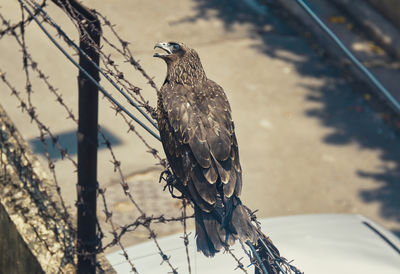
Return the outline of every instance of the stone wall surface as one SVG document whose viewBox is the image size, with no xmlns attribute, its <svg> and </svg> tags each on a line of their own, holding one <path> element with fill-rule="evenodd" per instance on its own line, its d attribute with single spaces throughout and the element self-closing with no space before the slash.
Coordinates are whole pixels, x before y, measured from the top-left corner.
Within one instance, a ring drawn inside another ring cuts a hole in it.
<svg viewBox="0 0 400 274">
<path fill-rule="evenodd" d="M 40 265 L 35 257 L 25 243 L 14 224 L 9 217 L 4 207 L 0 204 L 0 255 L 0 273 L 44 273 Z M 1 184 L 5 183 L 4 182 L 5 178 L 2 176 L 0 180 L 2 180 Z"/>
<path fill-rule="evenodd" d="M 0 105 L 0 236 L 0 273 L 14 274 L 12 273 L 75 273 L 74 258 L 73 218 L 65 212 L 55 191 L 56 187 L 53 181 L 49 179 L 47 173 L 43 170 L 41 165 L 19 133 Z M 112 269 L 106 262 L 100 254 L 99 257 L 100 264 L 99 272 L 114 273 Z"/>
</svg>

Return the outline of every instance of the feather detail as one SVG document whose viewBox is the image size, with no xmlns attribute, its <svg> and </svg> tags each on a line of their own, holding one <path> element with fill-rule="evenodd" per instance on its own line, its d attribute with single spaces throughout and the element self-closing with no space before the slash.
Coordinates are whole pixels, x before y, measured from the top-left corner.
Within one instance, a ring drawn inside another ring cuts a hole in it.
<svg viewBox="0 0 400 274">
<path fill-rule="evenodd" d="M 232 168 L 230 175 L 230 177 L 229 182 L 224 185 L 223 184 L 223 188 L 224 196 L 225 196 L 229 198 L 232 196 L 235 190 L 237 182 L 236 173 L 237 172 L 233 169 Z"/>
<path fill-rule="evenodd" d="M 198 195 L 205 201 L 211 205 L 215 205 L 217 198 L 217 189 L 215 184 L 211 184 L 206 181 L 201 171 L 200 172 L 200 167 L 197 166 L 193 171 L 191 176 L 194 186 L 197 191 Z"/>
<path fill-rule="evenodd" d="M 194 185 L 193 181 L 191 180 L 189 180 L 187 186 L 192 199 L 193 199 L 194 204 L 198 206 L 202 211 L 206 212 L 210 212 L 213 210 L 213 206 L 208 203 L 205 201 L 200 197 L 198 192 Z"/>
<path fill-rule="evenodd" d="M 203 168 L 202 170 L 204 177 L 208 182 L 208 183 L 212 184 L 216 183 L 216 182 L 218 178 L 217 167 L 216 169 L 215 163 L 213 160 L 210 167 L 205 169 Z"/>
</svg>

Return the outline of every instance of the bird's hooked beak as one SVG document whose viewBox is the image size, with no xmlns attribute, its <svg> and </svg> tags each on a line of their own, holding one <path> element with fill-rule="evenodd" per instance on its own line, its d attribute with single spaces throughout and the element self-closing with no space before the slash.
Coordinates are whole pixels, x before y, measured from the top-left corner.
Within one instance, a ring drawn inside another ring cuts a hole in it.
<svg viewBox="0 0 400 274">
<path fill-rule="evenodd" d="M 172 54 L 172 49 L 170 43 L 166 42 L 158 42 L 154 47 L 154 49 L 159 48 L 167 52 L 169 54 L 164 54 L 156 53 L 152 56 L 162 58 L 170 54 Z"/>
</svg>

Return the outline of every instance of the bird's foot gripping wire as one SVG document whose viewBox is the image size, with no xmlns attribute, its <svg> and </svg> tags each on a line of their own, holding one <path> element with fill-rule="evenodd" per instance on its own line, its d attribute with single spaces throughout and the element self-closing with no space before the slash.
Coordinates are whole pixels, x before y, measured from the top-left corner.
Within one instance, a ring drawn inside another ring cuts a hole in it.
<svg viewBox="0 0 400 274">
<path fill-rule="evenodd" d="M 181 199 L 186 198 L 182 195 L 178 196 L 174 194 L 174 190 L 178 183 L 178 181 L 175 175 L 168 169 L 166 169 L 160 174 L 159 183 L 163 182 L 162 181 L 166 182 L 166 184 L 163 189 L 164 192 L 166 188 L 167 188 L 173 198 Z"/>
</svg>

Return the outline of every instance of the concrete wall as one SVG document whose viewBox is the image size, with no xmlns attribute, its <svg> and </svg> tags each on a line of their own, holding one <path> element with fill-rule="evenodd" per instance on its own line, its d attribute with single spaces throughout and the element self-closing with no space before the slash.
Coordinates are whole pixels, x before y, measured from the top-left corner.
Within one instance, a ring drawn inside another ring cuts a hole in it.
<svg viewBox="0 0 400 274">
<path fill-rule="evenodd" d="M 67 222 L 64 216 L 62 208 L 55 192 L 54 184 L 42 167 L 1 106 L 0 107 L 0 274 L 12 274 L 27 273 L 31 274 L 42 273 L 75 273 L 74 260 L 75 262 L 73 229 L 69 223 L 76 223 L 71 219 Z M 97 273 L 116 273 L 100 253 L 98 259 L 100 267 Z"/>
<path fill-rule="evenodd" d="M 32 253 L 20 235 L 16 227 L 9 217 L 6 210 L 0 202 L 0 255 L 0 273 L 44 273 L 41 267 L 36 258 Z M 4 175 L 0 179 L 0 180 L 4 180 Z"/>
<path fill-rule="evenodd" d="M 63 220 L 59 206 L 50 198 L 52 191 L 50 187 L 52 182 L 42 168 L 39 162 L 4 111 L 0 106 L 0 188 L 1 222 L 0 233 L 1 237 L 0 246 L 0 273 L 57 273 L 62 270 L 70 273 L 74 273 L 72 250 L 73 240 L 70 226 Z"/>
<path fill-rule="evenodd" d="M 400 0 L 368 0 L 368 1 L 387 18 L 398 28 L 400 29 Z"/>
</svg>

